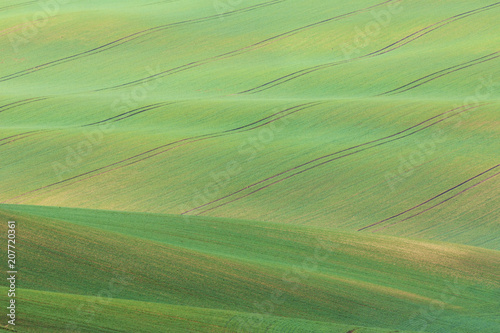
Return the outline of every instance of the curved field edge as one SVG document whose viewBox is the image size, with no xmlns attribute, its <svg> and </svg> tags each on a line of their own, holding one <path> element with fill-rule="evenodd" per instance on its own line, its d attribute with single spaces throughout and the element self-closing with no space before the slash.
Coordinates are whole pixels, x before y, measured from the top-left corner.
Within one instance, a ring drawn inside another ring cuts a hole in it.
<svg viewBox="0 0 500 333">
<path fill-rule="evenodd" d="M 302 332 L 312 332 L 344 333 L 348 332 L 365 333 L 385 333 L 394 332 L 393 330 L 332 323 L 266 315 L 261 318 L 256 314 L 183 306 L 92 296 L 86 296 L 21 289 L 19 293 L 19 302 L 22 307 L 19 311 L 19 324 L 24 332 L 60 332 L 64 331 L 95 332 L 157 332 L 161 326 L 171 332 L 242 332 L 247 329 L 240 323 L 249 322 L 263 322 L 251 332 L 290 332 L 298 329 Z M 1 287 L 0 292 L 7 292 L 7 288 Z M 402 333 L 410 333 L 410 331 L 398 331 Z"/>
<path fill-rule="evenodd" d="M 368 327 L 403 330 L 418 330 L 425 325 L 429 331 L 454 327 L 467 331 L 473 328 L 493 333 L 498 324 L 493 316 L 498 307 L 498 284 L 496 269 L 500 261 L 498 252 L 448 243 L 415 241 L 383 236 L 368 236 L 352 233 L 340 233 L 305 227 L 291 227 L 272 223 L 204 218 L 193 218 L 187 224 L 183 217 L 133 214 L 128 218 L 126 212 L 109 212 L 71 209 L 75 221 L 71 222 L 14 211 L 27 207 L 2 206 L 0 216 L 3 220 L 16 219 L 17 225 L 20 275 L 19 288 L 86 296 L 105 295 L 128 300 L 224 310 Z M 52 214 L 63 218 L 65 208 L 52 208 Z M 121 285 L 118 291 L 110 288 L 110 282 Z M 48 215 L 48 208 L 41 208 L 42 214 Z M 436 313 L 436 304 L 441 307 Z"/>
</svg>

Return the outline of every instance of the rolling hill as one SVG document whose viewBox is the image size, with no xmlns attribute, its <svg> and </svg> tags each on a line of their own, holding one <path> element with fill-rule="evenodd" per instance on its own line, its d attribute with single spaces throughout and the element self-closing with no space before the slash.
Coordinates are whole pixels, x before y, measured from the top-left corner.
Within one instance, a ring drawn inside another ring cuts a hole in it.
<svg viewBox="0 0 500 333">
<path fill-rule="evenodd" d="M 6 234 L 8 219 L 18 222 L 18 332 L 39 332 L 459 332 L 499 332 L 500 237 L 500 82 L 500 2 L 471 0 L 416 1 L 178 0 L 88 0 L 14 1 L 0 1 L 0 215 L 2 234 Z M 0 294 L 8 303 L 6 283 Z"/>
</svg>

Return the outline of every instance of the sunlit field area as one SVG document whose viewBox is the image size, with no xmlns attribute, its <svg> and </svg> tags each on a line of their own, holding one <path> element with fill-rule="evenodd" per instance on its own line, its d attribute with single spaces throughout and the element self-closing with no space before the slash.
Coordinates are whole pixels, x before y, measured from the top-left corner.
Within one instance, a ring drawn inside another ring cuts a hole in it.
<svg viewBox="0 0 500 333">
<path fill-rule="evenodd" d="M 320 0 L 58 0 L 26 1 L 0 0 L 0 234 L 5 277 L 15 275 L 15 296 L 9 279 L 0 286 L 1 315 L 0 330 L 23 332 L 181 332 L 408 333 L 413 332 L 500 333 L 500 19 L 500 2 L 471 0 L 416 1 Z"/>
</svg>

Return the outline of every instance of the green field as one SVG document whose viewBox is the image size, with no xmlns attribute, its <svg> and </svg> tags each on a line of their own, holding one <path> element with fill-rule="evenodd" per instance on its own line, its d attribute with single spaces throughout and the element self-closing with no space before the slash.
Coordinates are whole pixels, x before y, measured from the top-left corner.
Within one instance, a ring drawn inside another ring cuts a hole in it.
<svg viewBox="0 0 500 333">
<path fill-rule="evenodd" d="M 7 221 L 16 220 L 17 260 L 16 326 L 9 325 L 4 313 L 0 328 L 22 332 L 454 332 L 500 332 L 500 196 L 500 2 L 469 0 L 418 1 L 178 0 L 62 0 L 26 1 L 0 0 L 0 231 L 2 248 L 7 248 Z M 8 282 L 0 286 L 2 308 L 8 306 Z"/>
</svg>

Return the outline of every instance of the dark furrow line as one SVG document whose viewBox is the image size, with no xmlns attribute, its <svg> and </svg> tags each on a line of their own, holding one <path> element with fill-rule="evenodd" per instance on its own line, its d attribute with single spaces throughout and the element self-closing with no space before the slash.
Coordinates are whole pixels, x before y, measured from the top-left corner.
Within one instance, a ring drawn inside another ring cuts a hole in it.
<svg viewBox="0 0 500 333">
<path fill-rule="evenodd" d="M 466 65 L 472 63 L 474 63 L 482 59 L 487 58 L 499 53 L 500 52 L 494 52 L 494 53 L 463 63 L 449 67 L 445 69 L 432 73 L 418 79 L 410 82 L 397 88 L 387 91 L 376 96 L 378 96 L 387 95 L 396 92 L 401 89 L 405 88 L 412 85 L 413 84 L 441 73 L 447 72 L 448 75 L 448 71 L 455 69 L 458 67 Z"/>
<path fill-rule="evenodd" d="M 242 91 L 236 94 L 257 93 L 267 90 L 276 86 L 305 75 L 312 73 L 316 71 L 351 62 L 381 55 L 395 50 L 417 39 L 422 37 L 435 30 L 453 22 L 484 11 L 492 9 L 500 4 L 498 1 L 497 3 L 456 15 L 428 26 L 413 33 L 389 45 L 371 53 L 365 55 L 350 59 L 314 66 L 294 72 L 247 90 Z M 421 34 L 403 43 L 402 42 L 420 33 Z M 430 28 L 437 25 L 439 26 L 430 29 Z"/>
<path fill-rule="evenodd" d="M 243 12 L 246 12 L 287 1 L 288 0 L 275 0 L 233 11 L 218 15 L 213 15 L 202 18 L 182 21 L 159 26 L 151 28 L 131 34 L 113 41 L 92 49 L 79 53 L 52 61 L 33 67 L 1 77 L 0 78 L 0 82 L 2 82 L 24 76 L 36 71 L 48 68 L 81 58 L 85 56 L 95 55 L 101 52 L 109 50 L 113 48 L 141 37 L 143 37 L 156 32 L 165 30 L 175 26 L 191 23 L 196 23 L 203 22 L 219 18 L 222 16 L 229 16 Z"/>
<path fill-rule="evenodd" d="M 461 183 L 450 188 L 436 195 L 425 201 L 406 210 L 390 217 L 382 220 L 378 222 L 365 226 L 356 231 L 361 231 L 391 220 L 413 210 L 422 206 L 440 197 L 453 190 L 458 188 L 463 185 L 464 185 L 485 174 L 499 167 L 500 167 L 500 164 L 495 166 L 484 171 L 479 174 L 472 177 L 466 180 Z"/>
<path fill-rule="evenodd" d="M 318 25 L 352 16 L 359 13 L 364 12 L 396 0 L 389 0 L 378 4 L 323 20 L 297 28 L 291 30 L 239 49 L 228 52 L 180 66 L 152 75 L 139 79 L 111 87 L 95 90 L 95 92 L 120 88 L 150 81 L 155 78 L 163 77 L 201 66 L 215 61 L 227 59 L 231 57 L 238 56 L 247 52 L 253 51 L 269 45 L 274 42 L 287 38 Z"/>
<path fill-rule="evenodd" d="M 372 149 L 379 146 L 395 141 L 399 140 L 419 132 L 425 129 L 443 121 L 447 119 L 455 116 L 466 110 L 460 112 L 447 118 L 442 119 L 406 135 L 396 138 L 365 148 L 328 160 L 312 166 L 281 179 L 279 179 L 269 184 L 265 185 L 260 188 L 242 196 L 208 209 L 194 215 L 199 215 L 226 205 L 233 202 L 240 200 L 262 190 L 298 175 L 310 170 L 329 163 L 336 160 L 356 154 L 366 150 Z"/>
<path fill-rule="evenodd" d="M 232 196 L 241 192 L 245 190 L 282 175 L 302 167 L 321 160 L 335 155 L 355 149 L 361 147 L 384 140 L 397 136 L 401 134 L 409 131 L 417 127 L 444 115 L 463 108 L 464 107 L 459 107 L 447 111 L 432 117 L 401 131 L 385 137 L 370 141 L 335 152 L 317 158 L 281 172 L 269 177 L 247 186 L 237 191 L 212 201 L 207 203 L 184 212 L 181 215 L 185 214 L 198 209 L 222 200 Z M 464 112 L 471 109 L 479 107 L 480 106 L 476 106 L 461 111 L 457 114 Z M 487 104 L 483 104 L 482 106 Z"/>
<path fill-rule="evenodd" d="M 424 210 L 411 216 L 399 221 L 391 223 L 391 224 L 384 226 L 372 232 L 376 232 L 399 223 L 403 222 L 420 215 L 443 204 L 456 197 L 468 191 L 469 190 L 474 188 L 492 179 L 500 174 L 500 172 L 497 172 L 497 173 L 471 186 L 463 190 L 444 200 L 440 202 L 435 205 Z"/>
<path fill-rule="evenodd" d="M 67 182 L 74 179 L 82 177 L 87 175 L 131 160 L 136 158 L 172 145 L 190 140 L 213 136 L 221 134 L 228 133 L 242 129 L 255 124 L 261 121 L 266 120 L 275 115 L 279 115 L 285 112 L 290 110 L 294 110 L 304 106 L 304 108 L 311 107 L 322 103 L 306 103 L 304 104 L 298 105 L 279 112 L 255 122 L 237 128 L 219 132 L 197 136 L 192 137 L 179 140 L 154 148 L 133 156 L 117 162 L 77 175 L 54 183 L 41 187 L 37 189 L 26 192 L 18 196 L 14 197 L 8 200 L 13 200 L 41 190 L 55 186 L 59 184 Z M 155 156 L 160 153 L 157 153 L 151 157 Z"/>
</svg>

